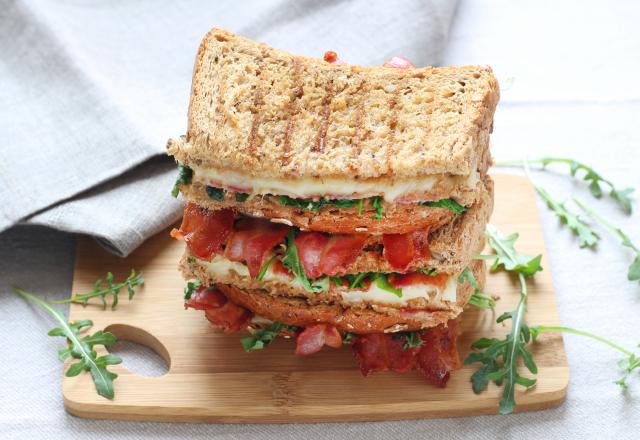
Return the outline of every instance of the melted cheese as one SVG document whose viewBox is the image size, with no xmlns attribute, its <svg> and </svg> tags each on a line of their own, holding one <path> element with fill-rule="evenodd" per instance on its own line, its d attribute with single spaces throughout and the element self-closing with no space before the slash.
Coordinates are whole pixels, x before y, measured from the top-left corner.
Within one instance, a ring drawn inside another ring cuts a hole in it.
<svg viewBox="0 0 640 440">
<path fill-rule="evenodd" d="M 339 178 L 305 178 L 283 179 L 252 177 L 235 171 L 194 168 L 194 180 L 207 185 L 243 188 L 250 188 L 251 194 L 264 194 L 285 195 L 297 198 L 307 198 L 325 195 L 333 197 L 354 198 L 363 198 L 382 195 L 386 201 L 391 202 L 404 195 L 419 192 L 428 192 L 438 183 L 443 183 L 448 187 L 452 188 L 460 186 L 464 188 L 474 188 L 480 176 L 477 171 L 468 176 L 442 175 L 435 175 L 412 179 L 391 179 L 387 178 L 364 180 L 359 180 Z"/>
<path fill-rule="evenodd" d="M 456 302 L 457 296 L 457 286 L 456 277 L 449 277 L 444 289 L 431 285 L 415 285 L 403 287 L 401 297 L 381 289 L 374 283 L 366 290 L 338 290 L 344 302 L 350 304 L 362 302 L 373 302 L 400 306 L 407 305 L 410 300 L 418 298 L 423 298 L 427 300 L 435 300 Z M 241 263 L 231 261 L 217 254 L 211 261 L 197 260 L 199 264 L 205 267 L 212 278 L 224 278 L 234 271 L 238 276 L 249 277 L 248 267 Z M 262 281 L 270 281 L 289 282 L 295 285 L 299 283 L 295 280 L 291 280 L 284 275 L 275 273 L 269 267 Z"/>
<path fill-rule="evenodd" d="M 379 288 L 374 282 L 368 290 L 358 291 L 360 290 L 344 291 L 340 292 L 345 303 L 357 303 L 365 301 L 396 305 L 400 306 L 407 305 L 410 300 L 419 298 L 423 298 L 429 300 L 437 299 L 441 301 L 450 301 L 455 302 L 457 297 L 456 293 L 457 289 L 457 285 L 455 277 L 449 277 L 444 289 L 442 290 L 436 286 L 431 285 L 419 284 L 402 287 L 402 296 L 399 297 L 392 293 Z"/>
</svg>

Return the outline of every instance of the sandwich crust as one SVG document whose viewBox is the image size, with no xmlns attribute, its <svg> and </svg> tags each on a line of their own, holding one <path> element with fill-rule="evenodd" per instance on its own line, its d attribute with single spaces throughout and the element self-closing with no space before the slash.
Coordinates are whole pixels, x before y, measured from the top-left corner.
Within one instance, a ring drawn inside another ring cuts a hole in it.
<svg viewBox="0 0 640 440">
<path fill-rule="evenodd" d="M 252 311 L 256 315 L 274 321 L 296 326 L 306 326 L 319 323 L 327 323 L 336 326 L 339 331 L 363 334 L 370 333 L 410 331 L 437 326 L 457 317 L 472 294 L 474 289 L 466 282 L 458 287 L 458 302 L 447 309 L 434 309 L 412 310 L 392 308 L 368 307 L 344 307 L 339 304 L 325 304 L 309 305 L 305 299 L 277 296 L 260 289 L 246 290 L 227 284 L 218 284 L 215 286 L 233 302 Z M 473 261 L 472 266 L 473 273 L 480 286 L 484 287 L 486 267 L 483 261 Z"/>
<path fill-rule="evenodd" d="M 180 151 L 169 152 L 189 166 L 241 172 L 248 175 L 285 179 L 295 177 L 345 177 L 362 180 L 384 177 L 405 178 L 438 174 L 469 176 L 486 157 L 495 108 L 499 97 L 498 84 L 490 68 L 481 66 L 399 69 L 327 63 L 321 60 L 296 56 L 238 36 L 220 29 L 213 29 L 203 39 L 198 52 L 194 68 L 187 137 Z"/>
</svg>

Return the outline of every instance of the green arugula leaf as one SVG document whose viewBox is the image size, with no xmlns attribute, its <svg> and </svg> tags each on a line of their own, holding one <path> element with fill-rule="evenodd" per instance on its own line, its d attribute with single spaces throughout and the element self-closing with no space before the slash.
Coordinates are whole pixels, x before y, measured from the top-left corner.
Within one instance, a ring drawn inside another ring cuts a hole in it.
<svg viewBox="0 0 640 440">
<path fill-rule="evenodd" d="M 494 382 L 499 386 L 504 385 L 503 394 L 499 404 L 499 413 L 504 414 L 512 413 L 515 403 L 515 385 L 519 384 L 528 388 L 535 384 L 536 380 L 521 376 L 518 371 L 518 360 L 521 359 L 526 368 L 533 374 L 537 374 L 537 367 L 530 352 L 527 347 L 531 339 L 531 332 L 524 319 L 528 292 L 524 273 L 517 271 L 521 287 L 519 304 L 514 311 L 504 313 L 497 320 L 497 324 L 510 319 L 512 323 L 511 331 L 503 340 L 483 338 L 473 343 L 472 348 L 481 351 L 472 352 L 464 361 L 465 365 L 476 363 L 482 364 L 471 377 L 473 392 L 479 393 L 485 390 L 490 380 Z"/>
<path fill-rule="evenodd" d="M 559 219 L 569 227 L 578 237 L 579 245 L 581 248 L 586 247 L 593 248 L 597 243 L 600 237 L 597 233 L 578 216 L 570 212 L 566 207 L 564 203 L 561 203 L 553 199 L 544 188 L 534 185 L 534 187 L 537 192 L 545 201 L 547 205 L 556 215 Z"/>
<path fill-rule="evenodd" d="M 474 290 L 474 292 L 470 298 L 469 303 L 479 308 L 486 309 L 490 308 L 493 309 L 496 303 L 494 299 L 483 292 L 482 291 L 470 268 L 466 268 L 458 277 L 458 284 L 463 284 L 466 280 Z"/>
<path fill-rule="evenodd" d="M 91 335 L 80 336 L 79 332 L 83 329 L 91 327 L 93 323 L 89 320 L 83 320 L 72 323 L 68 323 L 63 313 L 55 309 L 51 305 L 32 294 L 14 286 L 13 291 L 32 303 L 40 306 L 45 310 L 58 322 L 59 326 L 48 332 L 49 336 L 62 336 L 67 338 L 68 347 L 58 350 L 59 360 L 64 361 L 70 357 L 78 360 L 78 362 L 71 364 L 65 374 L 69 377 L 77 376 L 84 371 L 90 372 L 98 394 L 112 400 L 114 395 L 113 381 L 119 376 L 107 369 L 107 366 L 121 363 L 121 358 L 111 354 L 98 356 L 94 347 L 98 345 L 108 346 L 116 342 L 117 338 L 110 332 L 99 331 Z"/>
<path fill-rule="evenodd" d="M 403 350 L 413 349 L 423 345 L 424 341 L 420 337 L 423 333 L 422 329 L 417 331 L 405 332 L 401 332 L 393 333 L 392 338 L 395 339 L 404 339 Z"/>
<path fill-rule="evenodd" d="M 424 268 L 420 269 L 417 269 L 416 272 L 426 275 L 431 276 L 436 276 L 438 275 L 438 271 L 436 269 L 432 268 L 426 269 L 428 268 Z"/>
<path fill-rule="evenodd" d="M 244 202 L 248 199 L 250 195 L 246 193 L 242 193 L 236 192 L 235 195 L 235 200 L 238 202 Z"/>
<path fill-rule="evenodd" d="M 351 208 L 356 206 L 356 200 L 346 199 L 329 199 L 321 198 L 318 200 L 293 198 L 286 196 L 278 196 L 279 203 L 285 206 L 291 206 L 300 209 L 316 212 L 325 206 L 335 206 L 339 208 Z"/>
<path fill-rule="evenodd" d="M 402 297 L 402 289 L 395 288 L 389 283 L 387 274 L 383 273 L 374 273 L 372 276 L 372 282 L 375 282 L 378 287 L 383 290 L 393 294 L 398 297 Z"/>
<path fill-rule="evenodd" d="M 187 185 L 191 184 L 193 175 L 192 169 L 182 164 L 178 164 L 178 175 L 173 187 L 171 193 L 174 198 L 177 198 L 180 190 L 180 185 Z"/>
<path fill-rule="evenodd" d="M 347 332 L 343 334 L 343 339 L 342 341 L 343 345 L 349 345 L 353 342 L 353 338 L 357 335 L 355 333 Z"/>
<path fill-rule="evenodd" d="M 184 289 L 184 301 L 186 301 L 190 300 L 194 292 L 198 290 L 202 285 L 201 281 L 200 280 L 197 280 L 188 282 Z"/>
<path fill-rule="evenodd" d="M 615 383 L 624 389 L 628 388 L 626 382 L 630 374 L 636 369 L 640 370 L 640 356 L 605 338 L 585 331 L 563 326 L 534 326 L 530 329 L 533 340 L 535 341 L 540 334 L 544 332 L 557 332 L 582 336 L 598 341 L 624 354 L 627 357 L 622 359 L 618 362 L 618 366 L 624 370 L 624 374 L 621 378 L 614 382 Z"/>
<path fill-rule="evenodd" d="M 225 193 L 224 189 L 218 188 L 211 186 L 206 186 L 206 192 L 209 198 L 213 200 L 221 202 L 224 201 L 225 197 Z"/>
<path fill-rule="evenodd" d="M 376 214 L 373 218 L 377 220 L 379 220 L 383 218 L 384 211 L 383 202 L 383 197 L 379 196 L 375 196 L 377 197 L 372 197 L 370 200 L 373 208 L 376 210 Z"/>
<path fill-rule="evenodd" d="M 441 199 L 443 200 L 433 201 L 421 202 L 420 205 L 448 209 L 454 212 L 456 216 L 457 216 L 467 211 L 467 208 L 461 205 L 453 199 Z"/>
<path fill-rule="evenodd" d="M 355 274 L 347 274 L 341 277 L 347 280 L 349 284 L 348 287 L 350 289 L 362 289 L 367 287 L 366 280 L 370 273 L 366 272 Z"/>
<path fill-rule="evenodd" d="M 640 280 L 640 248 L 632 242 L 629 236 L 621 229 L 614 226 L 606 219 L 596 212 L 580 199 L 578 197 L 574 197 L 574 201 L 581 209 L 602 226 L 620 238 L 622 246 L 628 247 L 634 252 L 635 256 L 629 267 L 627 277 L 629 281 L 636 281 Z"/>
<path fill-rule="evenodd" d="M 94 284 L 94 289 L 88 293 L 76 295 L 65 300 L 51 301 L 55 304 L 80 303 L 86 306 L 90 299 L 96 297 L 100 297 L 105 310 L 107 306 L 106 296 L 111 294 L 112 298 L 111 308 L 114 309 L 118 306 L 119 293 L 121 289 L 126 288 L 128 293 L 128 299 L 132 300 L 135 294 L 134 288 L 144 284 L 144 279 L 142 273 L 137 273 L 133 268 L 130 274 L 123 282 L 113 284 L 113 274 L 109 271 L 106 276 L 106 286 L 103 287 L 104 280 L 98 279 Z"/>
<path fill-rule="evenodd" d="M 504 414 L 512 413 L 515 403 L 515 384 L 531 388 L 537 381 L 520 375 L 518 371 L 518 360 L 522 360 L 526 368 L 533 374 L 537 374 L 537 367 L 530 352 L 527 347 L 531 339 L 531 332 L 525 321 L 526 306 L 528 297 L 528 291 L 526 277 L 531 276 L 541 270 L 541 255 L 534 257 L 518 253 L 514 247 L 519 234 L 512 234 L 506 237 L 496 228 L 491 225 L 487 225 L 486 232 L 489 244 L 497 254 L 490 256 L 481 256 L 495 259 L 492 270 L 502 268 L 509 272 L 517 274 L 520 285 L 520 298 L 517 306 L 514 311 L 503 313 L 495 322 L 501 323 L 511 319 L 512 323 L 511 332 L 502 340 L 494 338 L 482 338 L 472 344 L 472 348 L 480 351 L 470 353 L 464 361 L 465 365 L 476 363 L 482 364 L 471 377 L 473 391 L 478 394 L 485 389 L 490 381 L 495 382 L 497 386 L 504 385 L 503 394 L 499 404 L 499 413 Z"/>
<path fill-rule="evenodd" d="M 256 277 L 256 280 L 261 281 L 262 281 L 269 267 L 277 255 L 273 255 L 261 268 L 259 272 Z"/>
<path fill-rule="evenodd" d="M 495 255 L 481 255 L 474 257 L 477 259 L 493 259 L 494 261 L 491 270 L 497 270 L 502 266 L 506 271 L 520 273 L 526 276 L 533 276 L 537 271 L 542 271 L 541 262 L 542 255 L 532 256 L 518 253 L 515 249 L 514 245 L 519 235 L 515 233 L 505 237 L 498 229 L 489 224 L 486 228 L 486 234 L 489 245 L 493 248 L 496 253 Z"/>
<path fill-rule="evenodd" d="M 284 330 L 292 332 L 296 332 L 300 328 L 288 325 L 278 322 L 274 322 L 268 327 L 256 330 L 250 337 L 244 338 L 241 339 L 241 344 L 246 352 L 265 348 Z"/>
<path fill-rule="evenodd" d="M 571 176 L 575 177 L 579 171 L 584 171 L 583 180 L 589 182 L 589 192 L 596 198 L 601 198 L 603 192 L 601 184 L 606 184 L 610 190 L 609 196 L 621 207 L 626 214 L 632 214 L 632 202 L 630 196 L 634 188 L 617 189 L 613 183 L 599 174 L 591 167 L 583 163 L 570 158 L 545 157 L 535 160 L 508 161 L 496 163 L 496 166 L 521 166 L 526 168 L 527 164 L 541 164 L 544 171 L 548 165 L 555 163 L 565 164 L 569 166 Z"/>
<path fill-rule="evenodd" d="M 363 207 L 363 199 L 358 199 L 357 202 L 357 211 L 359 216 L 362 215 Z"/>
<path fill-rule="evenodd" d="M 329 278 L 326 277 L 315 280 L 309 279 L 299 259 L 297 248 L 294 241 L 296 236 L 297 231 L 295 229 L 291 229 L 288 233 L 285 240 L 286 248 L 284 256 L 282 260 L 283 265 L 290 271 L 305 290 L 315 293 L 328 291 L 329 287 Z"/>
</svg>

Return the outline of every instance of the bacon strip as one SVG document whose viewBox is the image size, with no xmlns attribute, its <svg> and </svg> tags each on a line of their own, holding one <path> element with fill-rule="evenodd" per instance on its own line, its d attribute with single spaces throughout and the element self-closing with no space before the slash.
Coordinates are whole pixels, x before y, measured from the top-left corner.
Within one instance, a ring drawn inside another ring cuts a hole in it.
<svg viewBox="0 0 640 440">
<path fill-rule="evenodd" d="M 214 327 L 220 328 L 227 332 L 235 332 L 246 328 L 250 322 L 253 315 L 250 311 L 229 301 L 224 294 L 215 289 L 210 289 L 206 287 L 202 287 L 193 293 L 190 299 L 185 302 L 185 307 L 205 311 L 205 315 Z"/>
<path fill-rule="evenodd" d="M 319 269 L 320 273 L 328 275 L 340 275 L 345 273 L 347 267 L 355 261 L 358 255 L 362 250 L 366 241 L 366 235 L 362 234 L 354 235 L 332 235 L 322 252 Z"/>
<path fill-rule="evenodd" d="M 305 270 L 306 275 L 310 278 L 317 278 L 323 275 L 338 275 L 343 273 L 349 265 L 353 263 L 364 246 L 366 239 L 366 235 L 362 234 L 352 235 L 329 235 L 317 232 L 302 232 L 295 238 L 295 243 L 300 260 Z"/>
<path fill-rule="evenodd" d="M 305 270 L 307 277 L 312 278 L 318 278 L 322 273 L 319 268 L 320 268 L 321 258 L 325 247 L 329 241 L 328 235 L 317 232 L 301 232 L 294 241 L 300 261 Z"/>
<path fill-rule="evenodd" d="M 334 348 L 340 348 L 342 345 L 342 337 L 334 325 L 326 324 L 318 324 L 307 327 L 296 336 L 296 344 L 295 355 L 309 355 L 320 351 L 324 345 L 327 345 Z"/>
<path fill-rule="evenodd" d="M 429 229 L 423 229 L 404 234 L 383 234 L 383 255 L 389 263 L 393 269 L 401 271 L 406 269 L 412 262 L 430 258 L 429 244 L 428 239 Z"/>
<path fill-rule="evenodd" d="M 393 371 L 399 373 L 404 373 L 410 371 L 414 365 L 414 361 L 415 349 L 403 350 L 404 341 L 400 338 L 395 339 L 391 334 L 377 333 L 357 336 L 352 347 L 353 352 L 362 373 L 365 377 L 374 372 L 385 371 Z"/>
<path fill-rule="evenodd" d="M 361 371 L 364 376 L 380 371 L 393 371 L 399 373 L 406 373 L 415 367 L 420 371 L 428 382 L 437 387 L 445 387 L 452 370 L 460 368 L 461 364 L 457 351 L 456 342 L 459 332 L 459 324 L 457 320 L 450 320 L 446 327 L 442 325 L 424 330 L 420 337 L 424 341 L 422 345 L 412 349 L 403 350 L 404 338 L 384 333 L 357 335 L 352 346 L 353 353 L 358 362 Z"/>
<path fill-rule="evenodd" d="M 172 236 L 178 238 L 183 238 L 193 255 L 201 259 L 207 260 L 211 260 L 214 254 L 221 252 L 222 246 L 232 232 L 235 215 L 233 211 L 228 209 L 213 211 L 200 207 L 193 203 L 187 203 L 180 229 L 176 231 L 172 231 Z"/>
<path fill-rule="evenodd" d="M 266 219 L 246 217 L 238 221 L 228 242 L 225 251 L 225 257 L 233 261 L 242 262 L 246 262 L 251 277 L 256 277 L 266 261 L 268 253 L 277 245 L 283 241 L 290 228 L 285 225 L 273 223 Z"/>
<path fill-rule="evenodd" d="M 446 386 L 452 370 L 460 368 L 462 364 L 458 355 L 457 348 L 457 338 L 459 334 L 459 321 L 456 319 L 449 321 L 447 327 L 441 325 L 437 327 L 425 330 L 421 337 L 424 342 L 421 346 L 416 358 L 416 368 L 421 372 L 428 382 L 435 386 L 442 388 Z"/>
</svg>

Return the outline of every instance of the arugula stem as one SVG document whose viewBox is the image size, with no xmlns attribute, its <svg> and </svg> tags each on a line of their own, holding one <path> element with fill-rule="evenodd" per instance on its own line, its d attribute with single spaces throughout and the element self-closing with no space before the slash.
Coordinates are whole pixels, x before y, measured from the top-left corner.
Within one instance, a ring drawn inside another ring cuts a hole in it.
<svg viewBox="0 0 640 440">
<path fill-rule="evenodd" d="M 574 160 L 569 158 L 553 157 L 543 157 L 545 158 L 528 160 L 528 159 L 519 160 L 499 161 L 494 164 L 494 166 L 499 167 L 527 167 L 527 164 L 535 164 L 542 165 L 542 169 L 544 169 L 548 163 L 560 163 L 570 165 L 577 162 Z M 600 181 L 604 182 L 613 189 L 614 187 L 613 183 L 607 179 L 599 175 L 598 176 Z"/>
<path fill-rule="evenodd" d="M 531 329 L 536 334 L 544 332 L 559 332 L 578 335 L 590 338 L 596 340 L 609 346 L 623 353 L 628 356 L 634 355 L 634 353 L 617 344 L 614 343 L 600 336 L 584 331 L 562 326 L 536 326 Z"/>
<path fill-rule="evenodd" d="M 629 240 L 628 236 L 620 229 L 611 224 L 610 222 L 591 208 L 577 196 L 574 196 L 573 199 L 576 204 L 586 213 L 602 226 L 604 227 L 620 238 L 622 241 L 627 243 L 629 247 L 635 251 L 636 253 L 640 254 L 640 248 L 639 248 Z"/>
<path fill-rule="evenodd" d="M 89 364 L 92 374 L 98 375 L 95 382 L 108 383 L 109 379 L 104 376 L 101 369 L 97 364 L 92 354 L 76 335 L 78 334 L 71 329 L 68 322 L 62 313 L 50 306 L 48 302 L 44 301 L 32 294 L 14 285 L 12 289 L 18 294 L 29 301 L 34 303 L 40 306 L 50 313 L 60 325 L 66 337 L 73 347 L 74 351 L 80 352 L 82 359 Z M 108 395 L 107 398 L 113 398 L 113 395 Z"/>
<path fill-rule="evenodd" d="M 68 326 L 67 322 L 59 311 L 50 306 L 50 303 L 42 300 L 36 296 L 16 286 L 12 286 L 13 291 L 17 293 L 23 297 L 31 302 L 35 303 L 39 305 L 46 310 L 66 329 Z"/>
<path fill-rule="evenodd" d="M 528 296 L 528 290 L 525 276 L 519 271 L 518 278 L 521 286 L 520 295 L 520 299 L 514 316 L 512 320 L 512 325 L 508 360 L 514 364 L 517 360 L 518 348 L 520 344 L 520 333 L 522 330 L 522 325 L 526 311 L 526 307 Z M 507 369 L 508 378 L 506 382 L 502 400 L 506 403 L 510 401 L 515 402 L 515 390 L 517 370 L 515 366 Z M 499 410 L 503 413 L 508 413 L 512 412 L 512 406 L 507 410 L 503 410 L 503 404 Z"/>
</svg>

